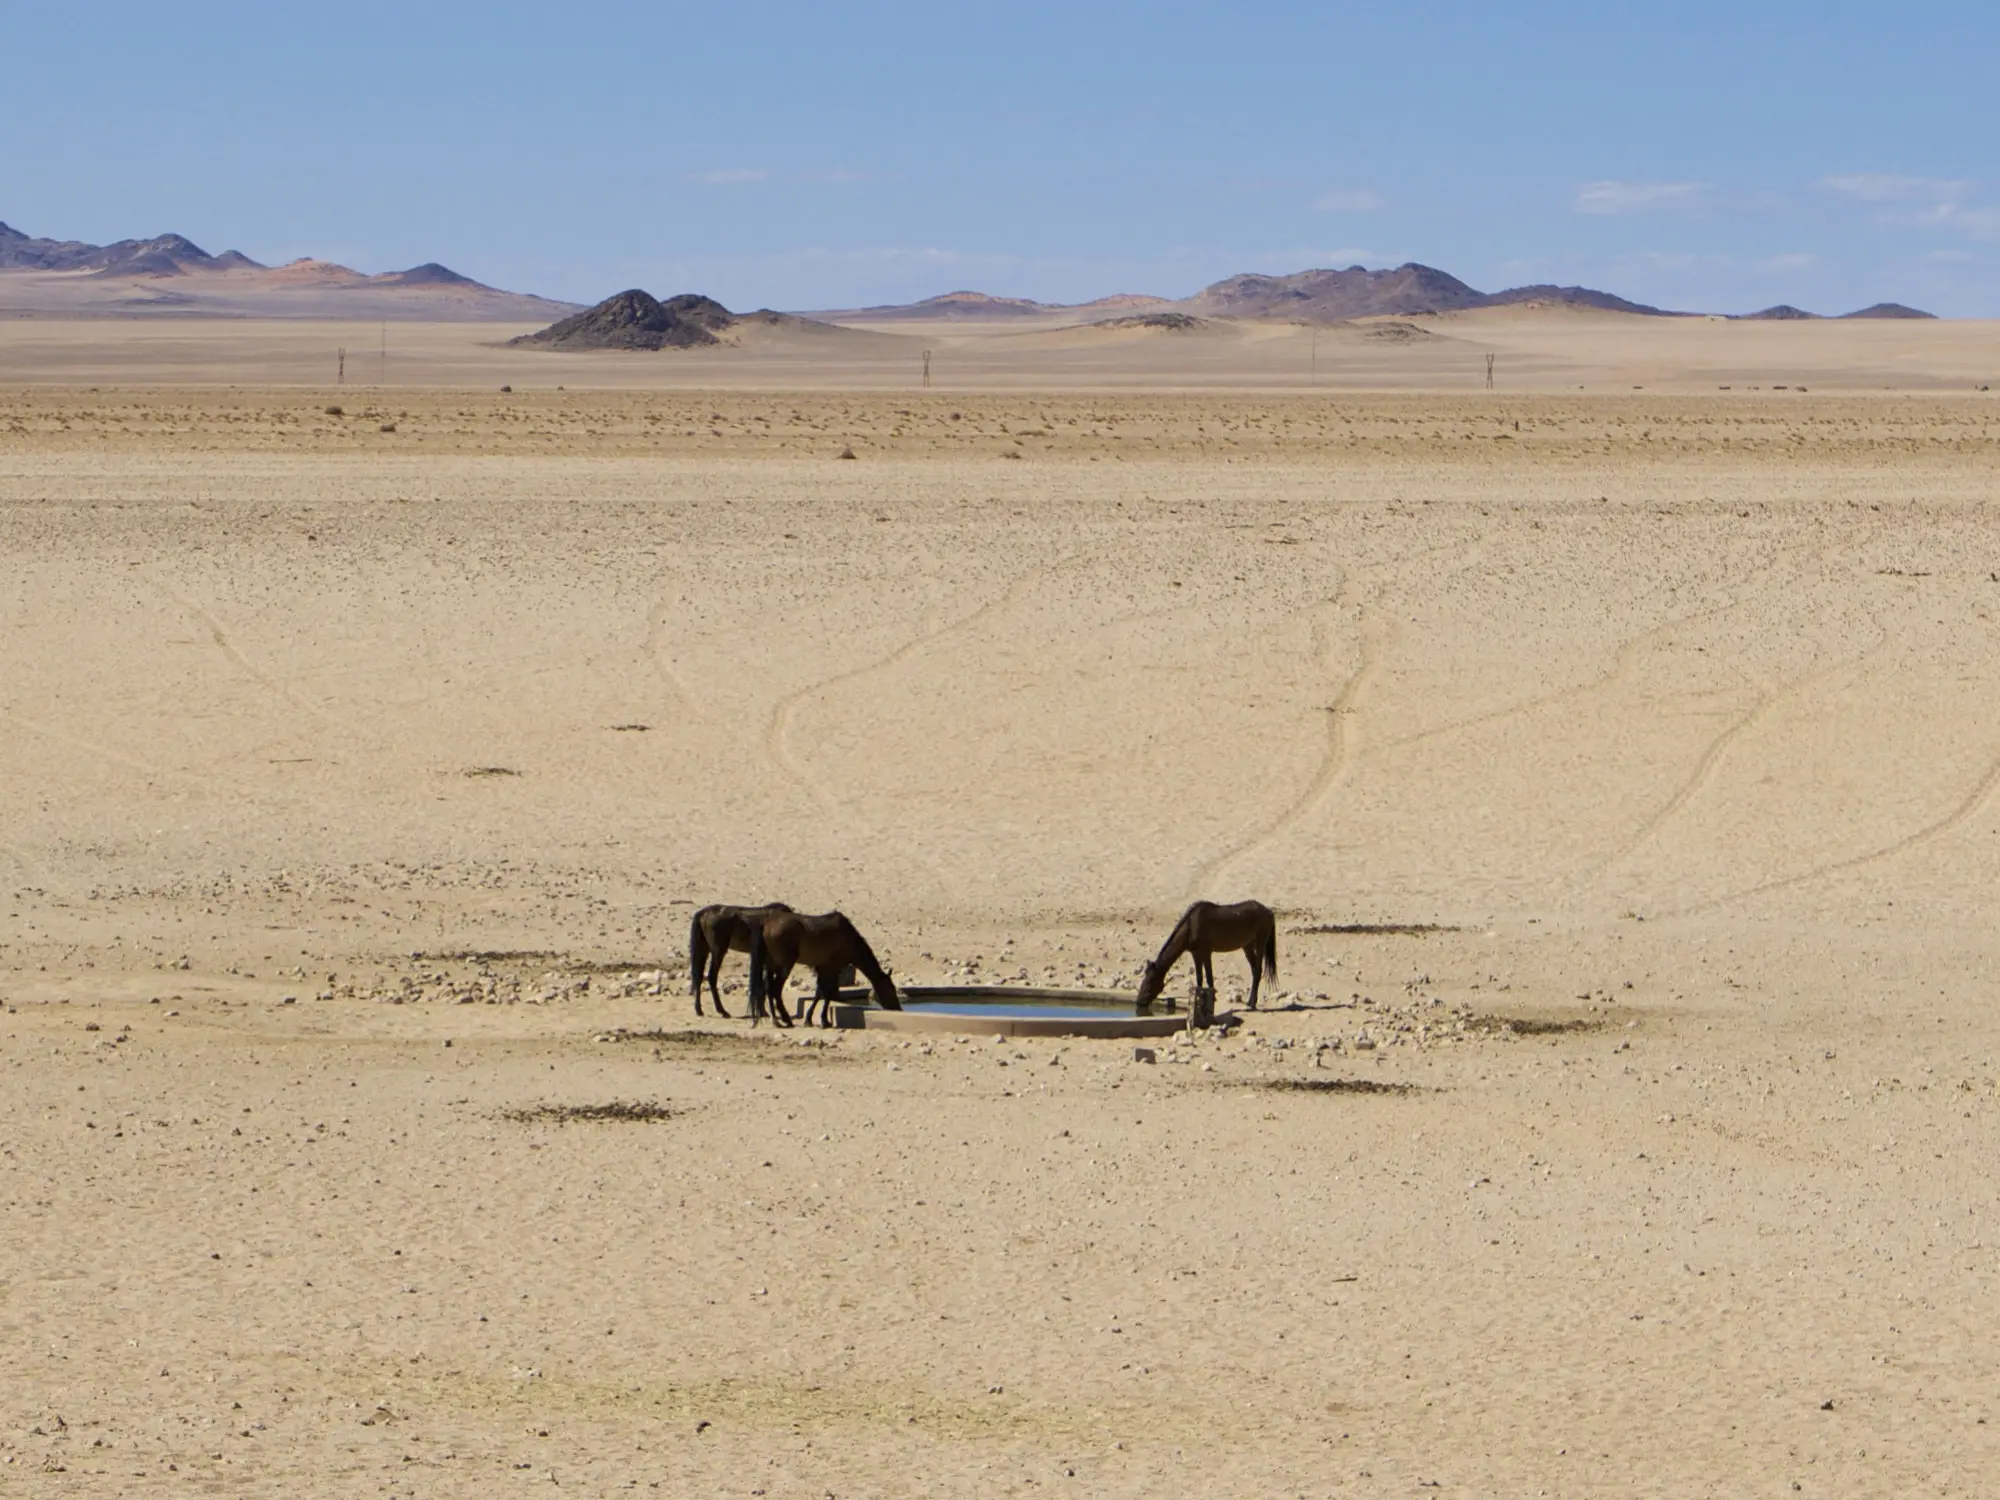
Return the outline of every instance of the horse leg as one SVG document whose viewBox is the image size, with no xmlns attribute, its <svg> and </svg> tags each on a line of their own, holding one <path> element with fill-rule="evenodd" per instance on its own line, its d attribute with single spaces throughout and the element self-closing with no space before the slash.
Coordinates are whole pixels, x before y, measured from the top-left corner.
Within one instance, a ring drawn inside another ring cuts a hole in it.
<svg viewBox="0 0 2000 1500">
<path fill-rule="evenodd" d="M 785 1006 L 784 990 L 792 968 L 791 964 L 773 965 L 771 970 L 766 997 L 775 1024 L 790 1028 L 794 1019 Z"/>
<path fill-rule="evenodd" d="M 724 1018 L 731 1018 L 721 1002 L 717 980 L 727 951 L 726 947 L 718 947 L 711 955 L 708 967 L 707 980 L 717 1014 Z M 699 999 L 697 1005 L 699 1011 Z"/>
<path fill-rule="evenodd" d="M 837 997 L 841 979 L 840 968 L 834 967 L 816 971 L 816 990 L 815 999 L 819 1007 L 821 1029 L 829 1028 L 833 1025 L 832 1014 L 833 1005 Z"/>
<path fill-rule="evenodd" d="M 1258 1007 L 1262 966 L 1261 942 L 1254 942 L 1246 946 L 1245 952 L 1251 966 L 1252 980 L 1248 1003 L 1248 1008 L 1254 1012 Z"/>
</svg>

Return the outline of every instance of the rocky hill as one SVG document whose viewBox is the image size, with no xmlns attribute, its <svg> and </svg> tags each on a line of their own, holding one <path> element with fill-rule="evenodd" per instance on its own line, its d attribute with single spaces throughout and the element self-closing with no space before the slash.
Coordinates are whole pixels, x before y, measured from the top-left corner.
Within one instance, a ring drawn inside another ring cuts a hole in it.
<svg viewBox="0 0 2000 1500">
<path fill-rule="evenodd" d="M 1898 303 L 1878 303 L 1865 308 L 1837 316 L 1835 320 L 1876 319 L 1934 319 L 1935 315 Z M 1788 304 L 1779 304 L 1757 312 L 1737 317 L 1738 321 L 1811 321 L 1826 320 L 1823 315 L 1806 311 Z"/>
<path fill-rule="evenodd" d="M 1357 265 L 1342 270 L 1313 269 L 1286 276 L 1238 275 L 1216 283 L 1179 305 L 1198 314 L 1249 319 L 1330 322 L 1365 317 L 1444 313 L 1486 307 L 1531 304 L 1575 306 L 1648 315 L 1662 315 L 1661 310 L 1587 288 L 1538 285 L 1487 294 L 1436 268 L 1411 263 L 1392 269 L 1372 271 Z"/>
<path fill-rule="evenodd" d="M 569 350 L 649 350 L 711 346 L 721 343 L 718 334 L 732 326 L 736 318 L 721 304 L 700 294 L 681 294 L 662 301 L 641 289 L 629 289 L 541 330 L 512 339 L 511 345 Z"/>
<path fill-rule="evenodd" d="M 867 335 L 767 309 L 738 315 L 710 297 L 687 292 L 661 300 L 637 288 L 623 291 L 546 328 L 509 340 L 512 346 L 568 351 L 688 349 L 741 344 L 746 336 L 761 338 L 785 335 L 817 335 L 843 339 L 866 339 Z"/>
</svg>

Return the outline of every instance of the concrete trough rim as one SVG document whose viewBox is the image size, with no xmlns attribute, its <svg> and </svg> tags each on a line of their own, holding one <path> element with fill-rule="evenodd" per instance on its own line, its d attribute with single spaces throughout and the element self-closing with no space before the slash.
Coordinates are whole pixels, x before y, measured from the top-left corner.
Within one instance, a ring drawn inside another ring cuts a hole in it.
<svg viewBox="0 0 2000 1500">
<path fill-rule="evenodd" d="M 911 1001 L 966 999 L 1003 1003 L 1045 1001 L 1055 1003 L 1085 1003 L 1105 1006 L 1105 1015 L 979 1016 L 960 1012 L 889 1011 L 864 1003 L 867 990 L 844 991 L 834 1008 L 835 1027 L 909 1033 L 919 1032 L 1026 1037 L 1123 1038 L 1169 1036 L 1186 1028 L 1186 1012 L 1142 1016 L 1134 1014 L 1124 993 L 1093 990 L 1002 985 L 922 985 L 903 988 L 903 998 Z M 1124 1011 L 1111 1008 L 1122 1003 Z"/>
</svg>

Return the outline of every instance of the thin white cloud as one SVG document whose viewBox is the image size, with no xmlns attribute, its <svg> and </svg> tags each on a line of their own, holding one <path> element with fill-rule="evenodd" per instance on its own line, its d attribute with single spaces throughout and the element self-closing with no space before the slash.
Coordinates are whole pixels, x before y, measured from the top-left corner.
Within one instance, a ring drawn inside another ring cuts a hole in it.
<svg viewBox="0 0 2000 1500">
<path fill-rule="evenodd" d="M 1921 212 L 1916 216 L 1919 223 L 1926 226 L 1957 232 L 1979 239 L 2000 239 L 2000 209 L 1948 203 L 1936 205 Z"/>
<path fill-rule="evenodd" d="M 1381 195 L 1371 188 L 1329 189 L 1314 200 L 1312 207 L 1316 212 L 1335 213 L 1369 213 L 1381 210 L 1385 206 Z"/>
<path fill-rule="evenodd" d="M 1972 184 L 1966 181 L 1877 173 L 1855 173 L 1829 176 L 1821 180 L 1824 186 L 1845 196 L 1873 203 L 1923 203 L 1938 205 L 1957 202 L 1965 196 Z"/>
<path fill-rule="evenodd" d="M 715 168 L 692 174 L 692 181 L 712 185 L 740 185 L 767 181 L 771 175 L 766 168 Z"/>
<path fill-rule="evenodd" d="M 1583 184 L 1578 190 L 1572 203 L 1576 212 L 1593 215 L 1622 215 L 1690 208 L 1699 204 L 1708 189 L 1705 184 L 1694 182 L 1658 182 L 1603 180 Z"/>
</svg>

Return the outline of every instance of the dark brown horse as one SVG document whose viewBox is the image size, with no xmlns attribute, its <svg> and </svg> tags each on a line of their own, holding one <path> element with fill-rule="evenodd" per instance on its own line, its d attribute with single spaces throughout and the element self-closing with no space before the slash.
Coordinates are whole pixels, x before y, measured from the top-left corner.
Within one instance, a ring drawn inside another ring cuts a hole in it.
<svg viewBox="0 0 2000 1500">
<path fill-rule="evenodd" d="M 901 1010 L 901 1002 L 890 973 L 880 965 L 867 941 L 839 910 L 812 916 L 785 911 L 771 914 L 752 928 L 750 952 L 750 992 L 753 1021 L 766 1007 L 779 1025 L 793 1024 L 782 995 L 793 968 L 801 962 L 815 971 L 815 995 L 803 1007 L 800 1017 L 810 1024 L 815 1005 L 820 1006 L 822 1026 L 832 1026 L 832 1008 L 842 970 L 850 964 L 870 981 L 877 1003 L 886 1009 Z"/>
<path fill-rule="evenodd" d="M 720 999 L 717 978 L 729 951 L 750 952 L 753 926 L 774 914 L 791 912 L 789 906 L 775 902 L 753 907 L 718 904 L 703 907 L 692 915 L 689 943 L 689 963 L 692 992 L 698 1017 L 703 1014 L 701 995 L 705 978 L 719 1016 L 730 1018 Z"/>
<path fill-rule="evenodd" d="M 1184 953 L 1193 955 L 1196 994 L 1195 1018 L 1212 1015 L 1214 983 L 1212 953 L 1244 949 L 1250 963 L 1252 983 L 1248 1004 L 1253 1011 L 1257 1007 L 1261 978 L 1277 979 L 1274 915 L 1269 908 L 1255 900 L 1223 905 L 1201 900 L 1188 907 L 1157 956 L 1146 965 L 1137 996 L 1137 1012 L 1147 1014 L 1160 993 L 1168 972 Z"/>
</svg>

